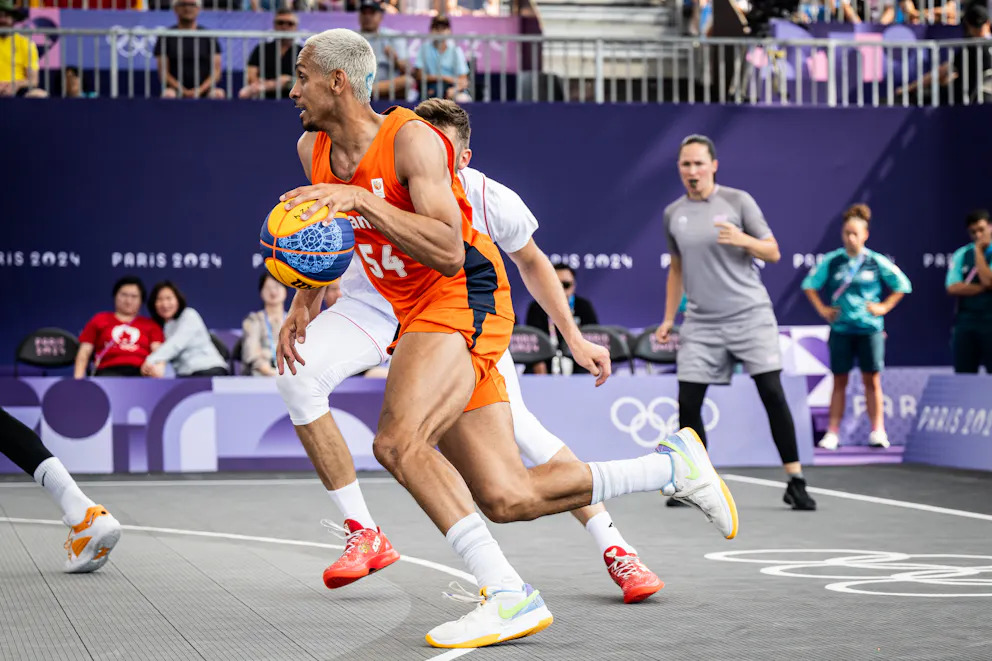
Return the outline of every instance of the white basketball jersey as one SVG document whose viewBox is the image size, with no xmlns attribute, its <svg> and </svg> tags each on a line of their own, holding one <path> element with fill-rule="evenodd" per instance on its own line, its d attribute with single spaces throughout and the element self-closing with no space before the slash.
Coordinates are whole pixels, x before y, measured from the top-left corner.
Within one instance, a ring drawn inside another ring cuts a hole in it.
<svg viewBox="0 0 992 661">
<path fill-rule="evenodd" d="M 473 208 L 473 225 L 475 229 L 489 236 L 504 252 L 512 253 L 521 249 L 527 244 L 538 227 L 538 222 L 530 210 L 515 192 L 477 170 L 466 167 L 458 172 L 468 200 Z M 360 261 L 361 257 L 356 252 L 350 265 L 341 279 L 341 295 L 364 303 L 390 317 L 394 317 L 391 306 L 372 285 Z"/>
<path fill-rule="evenodd" d="M 538 227 L 537 220 L 518 194 L 499 182 L 488 177 L 483 173 L 467 166 L 458 172 L 468 200 L 473 208 L 473 225 L 476 230 L 487 235 L 506 253 L 512 253 L 521 249 L 527 244 Z"/>
</svg>

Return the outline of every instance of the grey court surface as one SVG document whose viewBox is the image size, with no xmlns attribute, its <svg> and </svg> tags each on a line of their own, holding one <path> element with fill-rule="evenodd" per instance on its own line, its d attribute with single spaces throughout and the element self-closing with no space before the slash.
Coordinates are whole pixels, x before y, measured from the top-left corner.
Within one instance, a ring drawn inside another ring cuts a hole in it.
<svg viewBox="0 0 992 661">
<path fill-rule="evenodd" d="M 491 528 L 522 576 L 541 590 L 556 619 L 550 628 L 535 636 L 488 649 L 447 652 L 426 646 L 423 636 L 432 626 L 465 613 L 469 607 L 441 597 L 444 589 L 464 569 L 440 535 L 401 487 L 381 475 L 367 476 L 362 486 L 374 515 L 407 561 L 333 593 L 322 586 L 321 570 L 336 557 L 341 543 L 318 524 L 334 510 L 319 484 L 305 475 L 265 476 L 157 477 L 133 481 L 82 481 L 84 489 L 128 527 L 108 566 L 89 576 L 62 575 L 64 527 L 43 523 L 58 518 L 46 493 L 29 482 L 0 481 L 0 659 L 448 659 L 466 656 L 469 661 L 496 659 L 580 660 L 621 659 L 992 659 L 992 478 L 984 474 L 895 466 L 808 469 L 811 485 L 835 492 L 816 492 L 819 512 L 791 512 L 782 503 L 779 470 L 725 470 L 740 508 L 741 531 L 737 541 L 724 541 L 694 509 L 665 509 L 660 495 L 627 496 L 609 503 L 614 520 L 648 565 L 666 581 L 666 588 L 644 603 L 624 606 L 591 539 L 568 514 Z"/>
</svg>

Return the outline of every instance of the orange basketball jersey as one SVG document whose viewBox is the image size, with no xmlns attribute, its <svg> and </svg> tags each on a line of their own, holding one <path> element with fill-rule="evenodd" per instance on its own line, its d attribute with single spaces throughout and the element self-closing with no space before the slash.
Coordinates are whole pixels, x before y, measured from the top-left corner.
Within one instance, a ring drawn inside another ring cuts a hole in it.
<svg viewBox="0 0 992 661">
<path fill-rule="evenodd" d="M 391 108 L 386 114 L 376 136 L 350 181 L 342 181 L 331 172 L 331 140 L 325 132 L 318 132 L 314 146 L 312 166 L 312 182 L 356 185 L 364 188 L 398 208 L 410 212 L 415 212 L 409 192 L 396 178 L 393 147 L 396 133 L 409 121 L 422 121 L 436 131 L 446 146 L 452 189 L 462 213 L 462 234 L 466 254 L 463 268 L 454 276 L 448 277 L 415 261 L 392 243 L 363 217 L 350 211 L 355 235 L 355 252 L 362 258 L 364 267 L 373 285 L 390 303 L 402 328 L 408 318 L 429 307 L 435 309 L 467 309 L 513 319 L 510 291 L 504 265 L 498 250 L 489 237 L 476 231 L 472 225 L 472 210 L 454 168 L 453 148 L 445 136 L 409 109 Z"/>
</svg>

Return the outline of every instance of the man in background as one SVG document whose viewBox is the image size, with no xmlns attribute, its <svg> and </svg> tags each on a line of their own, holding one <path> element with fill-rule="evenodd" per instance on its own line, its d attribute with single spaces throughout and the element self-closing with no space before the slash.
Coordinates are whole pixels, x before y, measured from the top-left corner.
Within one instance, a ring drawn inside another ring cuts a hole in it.
<svg viewBox="0 0 992 661">
<path fill-rule="evenodd" d="M 360 34 L 368 40 L 372 47 L 376 57 L 377 69 L 373 90 L 373 98 L 380 98 L 392 100 L 405 100 L 410 87 L 408 52 L 404 39 L 395 37 L 398 33 L 394 30 L 380 27 L 384 14 L 384 5 L 378 0 L 361 0 L 358 17 Z"/>
<path fill-rule="evenodd" d="M 585 325 L 598 323 L 598 318 L 592 304 L 589 300 L 575 294 L 576 286 L 576 278 L 574 270 L 565 263 L 554 264 L 555 270 L 569 304 L 571 312 L 577 327 Z M 558 347 L 564 347 L 567 343 L 560 330 L 550 322 L 548 315 L 537 301 L 533 301 L 528 308 L 526 316 L 526 325 L 547 331 Z M 527 373 L 542 374 L 549 374 L 553 372 L 551 360 L 527 367 Z M 574 363 L 570 365 L 572 373 L 589 373 L 580 365 Z"/>
<path fill-rule="evenodd" d="M 987 374 L 992 374 L 992 272 L 989 265 L 992 260 L 992 227 L 988 210 L 978 208 L 967 215 L 966 224 L 972 242 L 958 249 L 953 255 L 946 277 L 946 288 L 949 295 L 956 297 L 956 313 L 952 333 L 952 349 L 954 370 L 958 373 L 977 373 L 980 366 L 984 366 Z"/>
</svg>

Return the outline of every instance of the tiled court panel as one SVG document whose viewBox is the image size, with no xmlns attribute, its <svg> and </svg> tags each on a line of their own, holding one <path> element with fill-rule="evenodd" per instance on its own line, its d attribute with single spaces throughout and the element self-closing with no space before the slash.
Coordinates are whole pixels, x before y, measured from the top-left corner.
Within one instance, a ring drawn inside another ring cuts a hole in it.
<svg viewBox="0 0 992 661">
<path fill-rule="evenodd" d="M 664 508 L 660 496 L 632 495 L 609 504 L 616 524 L 667 586 L 642 605 L 623 605 L 591 540 L 568 514 L 533 522 L 491 527 L 522 576 L 541 590 L 557 620 L 538 636 L 464 655 L 470 661 L 494 659 L 580 660 L 629 659 L 824 659 L 992 659 L 992 479 L 988 475 L 896 466 L 867 466 L 810 470 L 811 485 L 985 514 L 976 518 L 817 494 L 821 511 L 801 514 L 784 508 L 779 488 L 729 479 L 741 511 L 741 535 L 727 543 L 693 510 Z M 310 479 L 235 475 L 171 484 L 87 484 L 84 489 L 128 525 L 267 538 L 263 541 L 128 529 L 106 568 L 88 577 L 62 575 L 64 528 L 40 523 L 10 523 L 7 518 L 54 520 L 58 514 L 41 488 L 0 481 L 0 659 L 403 659 L 456 658 L 426 646 L 422 637 L 432 626 L 465 613 L 467 606 L 444 599 L 441 593 L 455 577 L 438 569 L 405 562 L 333 593 L 324 588 L 319 576 L 342 542 L 325 533 L 318 520 L 335 514 L 319 483 Z M 377 475 L 362 485 L 376 519 L 404 555 L 463 569 L 440 535 L 400 486 Z M 706 559 L 707 553 L 766 549 L 747 558 L 781 562 L 766 565 Z M 859 578 L 877 580 L 851 588 L 915 596 L 873 595 L 827 590 Z M 778 480 L 778 472 L 747 470 L 734 474 Z M 985 557 L 887 557 L 867 552 Z M 813 560 L 816 566 L 789 567 L 787 563 Z M 770 553 L 791 548 L 829 552 Z M 860 561 L 844 549 L 863 552 Z"/>
</svg>

